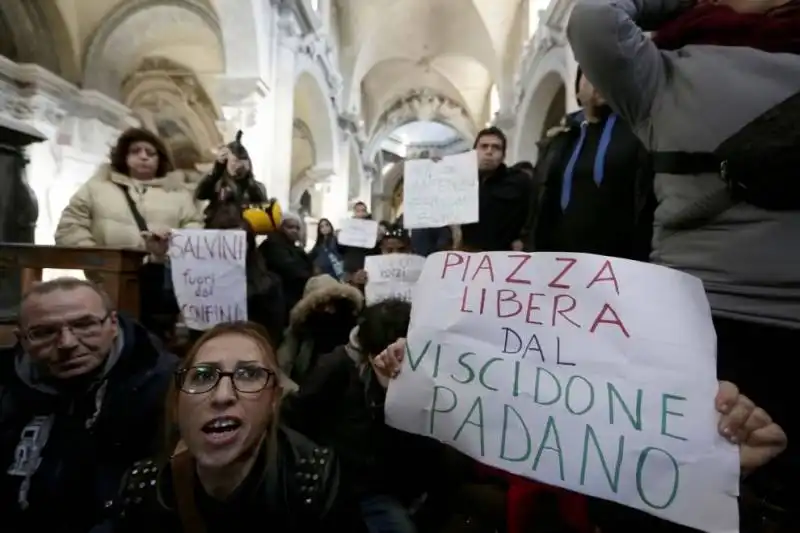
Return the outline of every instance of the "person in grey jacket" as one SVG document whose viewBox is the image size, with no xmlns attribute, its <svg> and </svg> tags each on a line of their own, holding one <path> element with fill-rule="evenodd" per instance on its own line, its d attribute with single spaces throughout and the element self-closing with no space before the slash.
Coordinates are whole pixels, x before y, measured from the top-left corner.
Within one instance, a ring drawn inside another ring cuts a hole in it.
<svg viewBox="0 0 800 533">
<path fill-rule="evenodd" d="M 567 34 L 574 53 L 586 76 L 612 107 L 630 126 L 656 158 L 655 191 L 658 203 L 654 218 L 652 261 L 702 278 L 711 306 L 718 338 L 718 378 L 732 381 L 786 429 L 790 448 L 770 465 L 747 480 L 747 488 L 769 503 L 755 511 L 757 521 L 776 522 L 780 528 L 797 521 L 798 438 L 791 353 L 800 341 L 800 197 L 787 198 L 777 186 L 768 202 L 750 196 L 739 182 L 726 182 L 726 158 L 716 157 L 727 141 L 760 120 L 766 112 L 797 102 L 800 91 L 800 0 L 721 0 L 697 3 L 684 0 L 582 0 L 573 8 Z M 778 179 L 777 174 L 797 171 L 797 166 L 770 164 L 770 157 L 738 163 L 734 170 L 759 187 Z M 776 144 L 782 136 L 798 139 L 798 126 L 758 137 L 754 143 Z M 748 510 L 743 514 L 743 531 L 747 531 Z M 784 162 L 792 160 L 785 153 L 775 154 Z M 606 533 L 614 529 L 600 527 Z"/>
</svg>

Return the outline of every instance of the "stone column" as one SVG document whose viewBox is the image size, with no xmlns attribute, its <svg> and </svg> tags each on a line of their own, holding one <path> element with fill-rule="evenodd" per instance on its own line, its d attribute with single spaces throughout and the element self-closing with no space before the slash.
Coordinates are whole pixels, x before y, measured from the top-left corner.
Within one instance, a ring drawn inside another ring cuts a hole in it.
<svg viewBox="0 0 800 533">
<path fill-rule="evenodd" d="M 47 141 L 33 145 L 28 150 L 29 164 L 26 170 L 28 182 L 35 193 L 39 204 L 39 217 L 34 238 L 38 244 L 52 244 L 54 231 L 62 211 L 77 188 L 92 176 L 100 165 L 108 162 L 110 149 L 123 129 L 134 124 L 129 111 L 124 105 L 94 91 L 81 91 L 75 86 L 36 65 L 18 65 L 0 56 L 0 76 L 16 83 L 0 83 L 0 114 L 6 114 L 36 128 L 46 137 Z"/>
<path fill-rule="evenodd" d="M 273 91 L 271 100 L 273 112 L 272 121 L 271 159 L 270 194 L 275 197 L 284 205 L 289 205 L 291 185 L 292 144 L 294 111 L 295 65 L 299 41 L 299 30 L 291 14 L 280 10 L 274 16 L 277 25 L 276 38 L 273 42 L 274 54 L 272 73 Z"/>
<path fill-rule="evenodd" d="M 363 169 L 359 185 L 359 191 L 356 199 L 366 203 L 370 209 L 371 208 L 372 200 L 372 185 L 375 179 L 375 173 L 372 168 L 362 167 Z"/>
</svg>

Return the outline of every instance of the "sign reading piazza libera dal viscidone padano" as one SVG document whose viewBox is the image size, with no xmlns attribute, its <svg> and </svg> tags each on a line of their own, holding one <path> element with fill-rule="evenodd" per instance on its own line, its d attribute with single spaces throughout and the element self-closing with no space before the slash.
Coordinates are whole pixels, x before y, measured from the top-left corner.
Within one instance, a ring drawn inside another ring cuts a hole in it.
<svg viewBox="0 0 800 533">
<path fill-rule="evenodd" d="M 428 258 L 414 291 L 411 329 L 407 340 L 403 371 L 389 388 L 386 409 L 387 421 L 395 427 L 445 442 L 481 462 L 509 472 L 635 508 L 674 522 L 714 533 L 738 532 L 738 449 L 718 435 L 714 399 L 718 385 L 716 377 L 716 339 L 706 297 L 699 279 L 667 268 L 589 254 L 440 252 Z"/>
</svg>

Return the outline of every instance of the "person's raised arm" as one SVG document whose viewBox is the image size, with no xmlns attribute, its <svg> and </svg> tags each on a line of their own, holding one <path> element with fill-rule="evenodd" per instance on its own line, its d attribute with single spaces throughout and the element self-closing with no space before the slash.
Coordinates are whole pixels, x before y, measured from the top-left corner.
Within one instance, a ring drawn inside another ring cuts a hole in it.
<svg viewBox="0 0 800 533">
<path fill-rule="evenodd" d="M 196 199 L 202 201 L 213 201 L 216 197 L 216 189 L 219 182 L 222 177 L 224 170 L 224 164 L 217 162 L 211 172 L 201 179 L 197 186 L 194 194 Z"/>
<path fill-rule="evenodd" d="M 654 102 L 666 82 L 666 73 L 664 57 L 645 32 L 684 9 L 691 6 L 693 2 L 686 0 L 579 0 L 571 14 L 567 29 L 568 38 L 576 59 L 587 78 L 613 109 L 634 127 L 648 119 Z"/>
</svg>

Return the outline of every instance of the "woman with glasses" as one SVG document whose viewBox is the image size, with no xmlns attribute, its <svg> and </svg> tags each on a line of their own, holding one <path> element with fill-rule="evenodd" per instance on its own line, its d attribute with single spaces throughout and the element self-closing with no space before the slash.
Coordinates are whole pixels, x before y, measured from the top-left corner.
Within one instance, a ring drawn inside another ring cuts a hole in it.
<svg viewBox="0 0 800 533">
<path fill-rule="evenodd" d="M 194 346 L 178 370 L 167 398 L 167 433 L 179 432 L 180 443 L 175 447 L 176 438 L 167 438 L 168 461 L 150 460 L 135 464 L 123 485 L 120 501 L 112 506 L 116 512 L 114 532 L 212 533 L 243 530 L 257 524 L 277 533 L 312 533 L 332 530 L 359 531 L 362 526 L 356 508 L 347 504 L 340 488 L 339 467 L 330 450 L 316 445 L 301 435 L 281 426 L 278 417 L 285 380 L 279 372 L 274 353 L 261 328 L 253 323 L 228 323 L 218 325 L 205 333 Z"/>
</svg>

